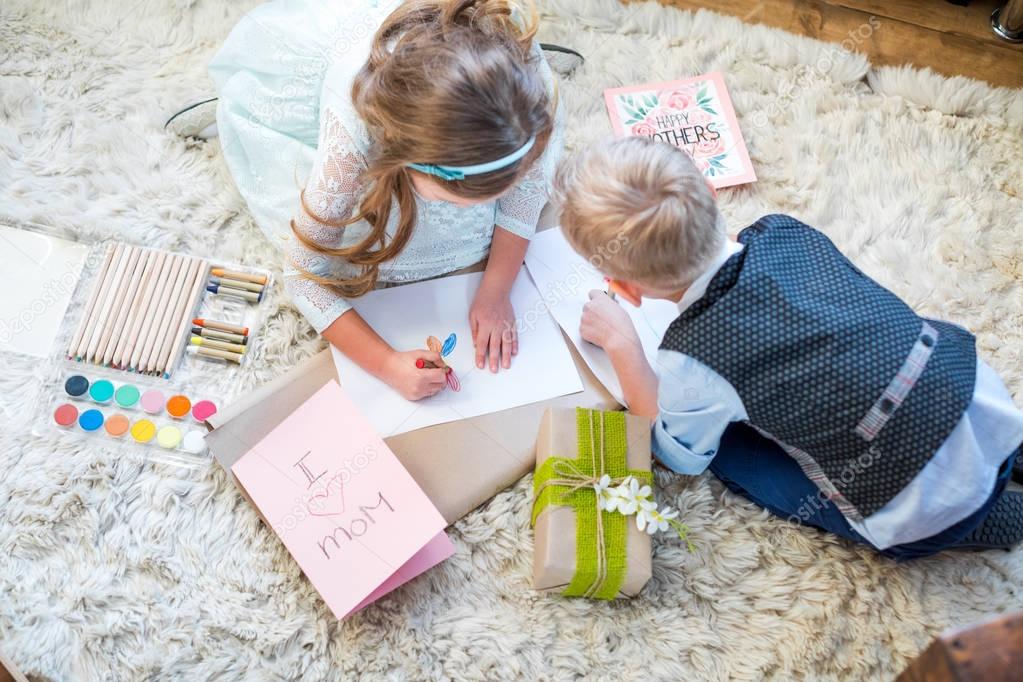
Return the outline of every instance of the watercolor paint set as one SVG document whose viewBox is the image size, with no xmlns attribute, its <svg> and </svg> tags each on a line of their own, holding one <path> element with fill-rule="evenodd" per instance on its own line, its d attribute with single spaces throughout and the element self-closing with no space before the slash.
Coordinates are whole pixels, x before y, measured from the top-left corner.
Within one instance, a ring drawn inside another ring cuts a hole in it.
<svg viewBox="0 0 1023 682">
<path fill-rule="evenodd" d="M 91 245 L 68 240 L 42 228 L 5 227 L 16 241 L 18 256 L 7 259 L 21 277 L 34 276 L 52 263 L 55 272 L 36 276 L 25 296 L 49 299 L 60 293 L 60 306 L 50 305 L 23 325 L 35 334 L 10 332 L 19 345 L 0 346 L 0 352 L 43 358 L 35 408 L 25 413 L 35 433 L 60 431 L 69 436 L 178 466 L 208 466 L 210 459 L 205 448 L 206 419 L 242 390 L 242 369 L 260 358 L 259 339 L 267 306 L 266 295 L 275 284 L 271 272 L 229 262 L 108 240 Z M 33 313 L 30 300 L 23 307 Z"/>
<path fill-rule="evenodd" d="M 218 406 L 215 400 L 171 392 L 161 383 L 153 381 L 121 380 L 107 370 L 100 372 L 74 372 L 63 377 L 62 390 L 52 398 L 47 407 L 49 425 L 77 436 L 101 439 L 107 445 L 117 446 L 123 444 L 153 448 L 152 453 L 173 454 L 173 464 L 206 462 L 205 421 L 217 412 Z"/>
</svg>

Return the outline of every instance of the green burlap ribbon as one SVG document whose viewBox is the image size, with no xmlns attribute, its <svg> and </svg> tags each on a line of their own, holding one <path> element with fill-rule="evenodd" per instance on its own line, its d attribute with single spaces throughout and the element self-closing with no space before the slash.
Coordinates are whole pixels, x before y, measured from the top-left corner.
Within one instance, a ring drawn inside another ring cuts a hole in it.
<svg viewBox="0 0 1023 682">
<path fill-rule="evenodd" d="M 619 512 L 600 511 L 594 485 L 606 474 L 610 476 L 612 486 L 617 485 L 630 476 L 645 484 L 652 483 L 651 471 L 629 470 L 627 463 L 628 446 L 625 414 L 621 412 L 607 412 L 577 408 L 578 457 L 574 459 L 554 456 L 547 459 L 535 472 L 532 520 L 534 526 L 540 513 L 550 505 L 567 506 L 574 509 L 576 521 L 576 565 L 573 579 L 562 593 L 566 596 L 578 596 L 608 600 L 616 597 L 627 573 L 626 537 L 628 524 L 633 520 Z"/>
</svg>

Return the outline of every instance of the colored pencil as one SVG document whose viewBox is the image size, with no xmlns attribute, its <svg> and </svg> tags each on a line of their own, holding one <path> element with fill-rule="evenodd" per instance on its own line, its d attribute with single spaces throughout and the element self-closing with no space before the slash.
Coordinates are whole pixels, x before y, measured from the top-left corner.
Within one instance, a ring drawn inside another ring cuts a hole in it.
<svg viewBox="0 0 1023 682">
<path fill-rule="evenodd" d="M 121 369 L 125 369 L 134 348 L 134 341 L 138 334 L 149 298 L 156 285 L 156 279 L 165 255 L 162 251 L 147 250 L 147 257 L 143 274 L 130 311 L 111 361 L 113 366 Z"/>
<path fill-rule="evenodd" d="M 264 275 L 258 275 L 228 270 L 221 268 L 214 268 L 210 271 L 212 276 L 249 282 L 265 285 L 267 282 L 267 277 Z"/>
<path fill-rule="evenodd" d="M 202 276 L 200 259 L 189 258 L 187 271 L 183 268 L 184 275 L 177 291 L 169 323 L 161 333 L 162 339 L 159 350 L 155 355 L 148 371 L 162 373 L 178 339 L 176 332 L 182 325 L 182 320 L 187 321 L 190 311 L 186 310 L 188 299 L 196 279 Z"/>
<path fill-rule="evenodd" d="M 262 296 L 253 292 L 246 291 L 213 284 L 206 286 L 207 291 L 216 295 L 227 295 L 232 296 L 256 303 L 261 301 Z"/>
<path fill-rule="evenodd" d="M 199 346 L 218 350 L 222 350 L 240 354 L 246 353 L 246 346 L 208 339 L 203 339 L 202 337 L 192 336 L 190 342 L 194 346 Z"/>
<path fill-rule="evenodd" d="M 195 347 L 195 353 L 201 356 L 221 359 L 240 364 L 244 357 L 242 354 L 234 353 L 226 351 L 205 348 L 200 346 Z"/>
<path fill-rule="evenodd" d="M 193 325 L 200 327 L 205 328 L 248 336 L 249 332 L 248 327 L 242 327 L 214 320 L 208 320 L 200 318 L 192 319 Z"/>
<path fill-rule="evenodd" d="M 107 248 L 97 279 L 90 294 L 89 300 L 85 307 L 85 311 L 73 336 L 69 345 L 67 353 L 68 359 L 74 359 L 75 353 L 94 310 L 99 293 L 99 287 L 98 283 L 104 279 L 107 271 L 112 260 L 114 251 L 114 245 L 110 244 Z"/>
<path fill-rule="evenodd" d="M 95 280 L 94 285 L 94 292 L 96 296 L 96 300 L 83 335 L 79 341 L 73 353 L 76 361 L 82 361 L 89 345 L 97 321 L 100 314 L 110 278 L 115 270 L 122 247 L 121 243 L 114 243 L 113 248 L 112 258 L 102 277 Z"/>
<path fill-rule="evenodd" d="M 92 328 L 88 334 L 89 339 L 86 345 L 83 338 L 84 351 L 82 355 L 85 362 L 92 362 L 95 351 L 99 344 L 101 335 L 109 313 L 113 298 L 120 283 L 127 262 L 127 258 L 131 247 L 123 244 L 118 244 L 114 260 L 103 284 L 103 288 L 93 320 Z"/>
<path fill-rule="evenodd" d="M 130 247 L 127 265 L 121 282 L 113 299 L 113 306 L 109 314 L 100 342 L 94 357 L 94 361 L 99 364 L 104 365 L 108 363 L 107 357 L 112 354 L 112 350 L 116 343 L 116 337 L 127 311 L 131 290 L 141 273 L 141 264 L 144 260 L 142 250 L 136 247 Z"/>
<path fill-rule="evenodd" d="M 262 294 L 266 286 L 249 282 L 227 279 L 214 276 L 210 278 L 210 283 L 215 285 L 244 290 Z"/>
<path fill-rule="evenodd" d="M 152 339 L 141 359 L 138 368 L 139 372 L 148 373 L 153 371 L 163 347 L 168 331 L 171 326 L 180 293 L 186 287 L 185 280 L 192 263 L 190 258 L 177 256 L 177 270 L 172 275 L 172 279 L 168 281 L 169 287 L 164 297 L 164 308 L 158 312 L 158 316 L 154 320 Z"/>
<path fill-rule="evenodd" d="M 126 354 L 124 368 L 130 371 L 135 371 L 139 360 L 143 354 L 153 319 L 159 309 L 161 299 L 175 258 L 174 254 L 160 254 L 163 256 L 153 277 L 152 284 L 140 315 L 139 325 L 131 341 L 131 350 Z"/>
<path fill-rule="evenodd" d="M 236 334 L 198 327 L 193 327 L 190 332 L 196 336 L 230 343 L 243 345 L 248 343 L 248 337 Z"/>
<path fill-rule="evenodd" d="M 132 313 L 140 294 L 147 270 L 152 251 L 139 247 L 136 266 L 124 295 L 123 301 L 113 326 L 114 331 L 102 353 L 101 362 L 104 366 L 113 366 L 117 349 L 124 337 L 125 330 L 130 323 Z"/>
<path fill-rule="evenodd" d="M 170 378 L 177 363 L 187 344 L 182 338 L 188 329 L 190 322 L 194 324 L 195 320 L 189 320 L 189 316 L 193 313 L 202 294 L 203 286 L 209 265 L 206 260 L 200 262 L 198 275 L 195 280 L 186 304 L 185 313 L 177 330 L 174 338 L 179 340 L 167 363 L 162 369 L 164 378 Z"/>
</svg>

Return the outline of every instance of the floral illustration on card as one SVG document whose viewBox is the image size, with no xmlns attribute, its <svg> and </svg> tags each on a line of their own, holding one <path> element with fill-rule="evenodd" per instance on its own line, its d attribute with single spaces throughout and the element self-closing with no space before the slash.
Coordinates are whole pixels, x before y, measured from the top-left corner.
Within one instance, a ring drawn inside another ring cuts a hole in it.
<svg viewBox="0 0 1023 682">
<path fill-rule="evenodd" d="M 673 144 L 687 152 L 700 170 L 715 187 L 723 187 L 756 180 L 721 75 L 716 73 L 690 80 L 609 90 L 605 94 L 612 120 L 619 135 L 643 136 Z"/>
</svg>

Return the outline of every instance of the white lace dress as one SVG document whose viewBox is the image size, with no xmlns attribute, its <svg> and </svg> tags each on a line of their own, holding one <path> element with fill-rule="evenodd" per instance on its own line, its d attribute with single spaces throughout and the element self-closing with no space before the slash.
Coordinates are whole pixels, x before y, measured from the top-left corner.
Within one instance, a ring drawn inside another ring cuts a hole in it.
<svg viewBox="0 0 1023 682">
<path fill-rule="evenodd" d="M 346 261 L 307 249 L 290 233 L 290 219 L 305 236 L 326 247 L 348 246 L 360 241 L 370 229 L 364 221 L 342 229 L 326 226 L 302 212 L 299 197 L 303 178 L 307 206 L 320 217 L 330 220 L 345 219 L 357 209 L 364 188 L 362 174 L 373 141 L 348 97 L 352 80 L 367 58 L 374 31 L 399 2 L 379 0 L 340 0 L 332 3 L 283 1 L 265 4 L 249 13 L 237 26 L 211 64 L 210 72 L 219 89 L 218 128 L 227 163 L 240 191 L 266 235 L 280 245 L 284 256 L 285 286 L 297 307 L 320 333 L 352 306 L 333 289 L 303 276 L 303 270 L 332 279 L 349 277 L 357 271 Z M 554 171 L 563 147 L 563 127 L 559 110 L 555 133 L 546 152 L 519 185 L 495 202 L 464 208 L 445 202 L 417 198 L 417 226 L 404 251 L 380 267 L 380 283 L 402 283 L 431 278 L 475 264 L 487 257 L 495 226 L 529 239 L 548 198 Z M 536 45 L 537 67 L 555 97 L 554 77 Z M 393 237 L 399 217 L 396 206 L 386 232 Z"/>
</svg>

